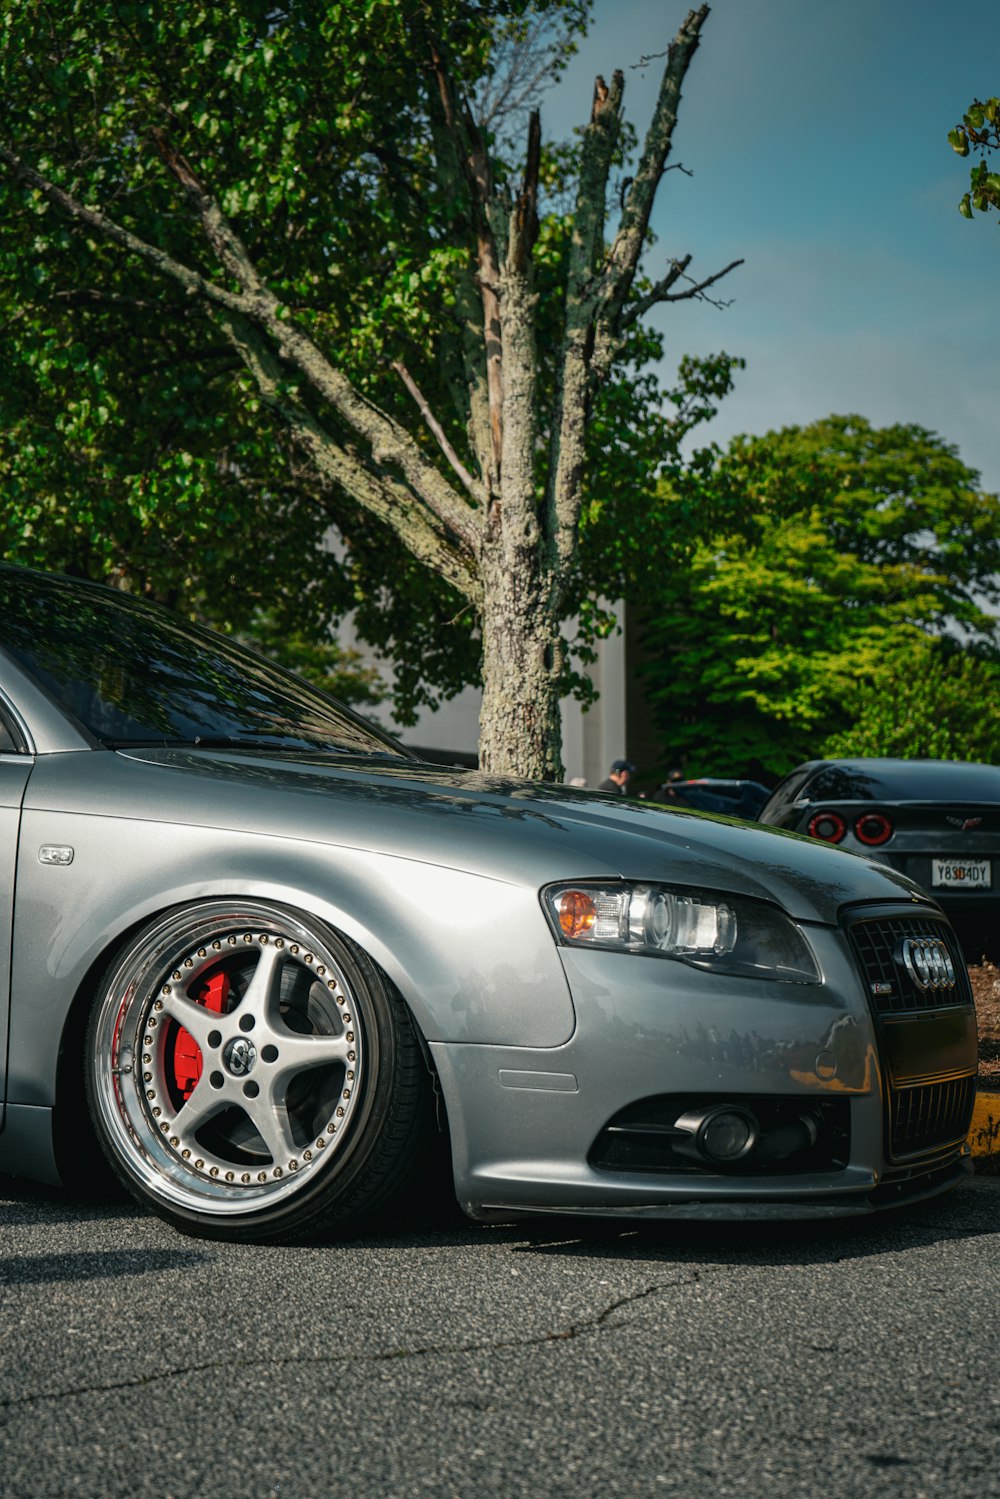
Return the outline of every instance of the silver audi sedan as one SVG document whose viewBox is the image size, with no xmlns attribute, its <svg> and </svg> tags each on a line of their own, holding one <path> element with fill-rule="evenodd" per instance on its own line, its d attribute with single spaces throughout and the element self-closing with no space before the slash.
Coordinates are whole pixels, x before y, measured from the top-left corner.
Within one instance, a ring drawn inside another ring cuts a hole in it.
<svg viewBox="0 0 1000 1499">
<path fill-rule="evenodd" d="M 953 929 L 935 903 L 903 874 L 810 839 L 732 819 L 427 765 L 348 710 L 263 659 L 143 601 L 100 586 L 0 565 L 0 1170 L 74 1185 L 106 1159 L 139 1201 L 187 1233 L 268 1243 L 331 1232 L 428 1190 L 435 1155 L 446 1145 L 458 1202 L 475 1220 L 506 1219 L 542 1212 L 650 1218 L 786 1218 L 860 1214 L 939 1193 L 964 1176 L 977 1062 L 975 1014 Z"/>
</svg>

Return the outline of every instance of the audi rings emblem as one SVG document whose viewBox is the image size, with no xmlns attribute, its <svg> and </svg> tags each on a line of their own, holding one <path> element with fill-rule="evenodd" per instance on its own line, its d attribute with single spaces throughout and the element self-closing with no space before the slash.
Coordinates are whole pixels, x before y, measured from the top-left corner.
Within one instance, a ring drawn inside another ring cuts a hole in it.
<svg viewBox="0 0 1000 1499">
<path fill-rule="evenodd" d="M 902 964 L 917 987 L 922 990 L 942 990 L 955 988 L 955 970 L 946 945 L 942 940 L 935 938 L 908 938 L 903 941 L 900 953 Z"/>
</svg>

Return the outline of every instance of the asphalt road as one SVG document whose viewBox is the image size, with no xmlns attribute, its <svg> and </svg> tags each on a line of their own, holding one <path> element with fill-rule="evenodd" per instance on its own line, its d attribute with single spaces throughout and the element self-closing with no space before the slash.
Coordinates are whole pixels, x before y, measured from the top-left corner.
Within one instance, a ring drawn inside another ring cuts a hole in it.
<svg viewBox="0 0 1000 1499">
<path fill-rule="evenodd" d="M 345 1495 L 535 1495 L 832 1496 L 981 1497 L 997 1492 L 1000 1470 L 1000 1387 L 995 1379 L 1000 1281 L 1000 1177 L 978 1179 L 938 1202 L 872 1221 L 816 1227 L 595 1226 L 551 1219 L 515 1228 L 482 1228 L 457 1219 L 309 1248 L 263 1249 L 195 1242 L 124 1205 L 82 1206 L 53 1193 L 0 1177 L 0 1493 L 4 1498 L 317 1499 Z"/>
</svg>

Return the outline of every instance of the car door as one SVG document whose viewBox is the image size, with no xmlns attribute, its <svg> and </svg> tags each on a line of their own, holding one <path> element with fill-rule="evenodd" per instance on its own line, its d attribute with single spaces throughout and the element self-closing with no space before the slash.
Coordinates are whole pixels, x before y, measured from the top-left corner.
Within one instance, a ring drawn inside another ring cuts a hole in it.
<svg viewBox="0 0 1000 1499">
<path fill-rule="evenodd" d="M 6 1094 L 8 1019 L 9 1011 L 14 883 L 21 809 L 25 789 L 34 759 L 25 752 L 23 739 L 0 699 L 0 1119 Z"/>
</svg>

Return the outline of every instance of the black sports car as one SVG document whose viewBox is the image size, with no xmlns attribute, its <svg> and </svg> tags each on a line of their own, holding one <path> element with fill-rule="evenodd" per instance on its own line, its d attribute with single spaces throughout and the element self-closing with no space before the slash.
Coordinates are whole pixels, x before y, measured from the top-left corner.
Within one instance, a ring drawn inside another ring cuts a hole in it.
<svg viewBox="0 0 1000 1499">
<path fill-rule="evenodd" d="M 760 822 L 802 833 L 874 859 L 909 876 L 931 894 L 960 931 L 970 958 L 985 952 L 995 957 L 1000 949 L 1000 767 L 975 763 L 874 758 L 812 761 L 798 767 L 779 783 L 759 815 Z"/>
</svg>

